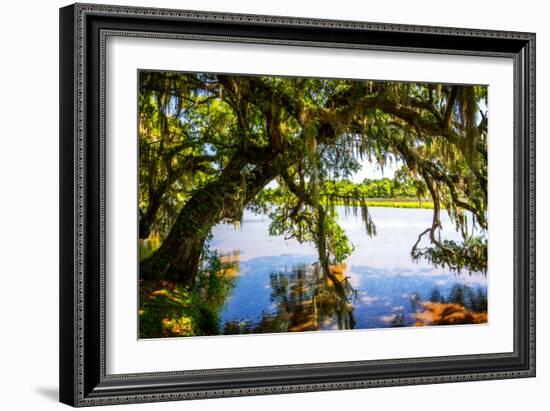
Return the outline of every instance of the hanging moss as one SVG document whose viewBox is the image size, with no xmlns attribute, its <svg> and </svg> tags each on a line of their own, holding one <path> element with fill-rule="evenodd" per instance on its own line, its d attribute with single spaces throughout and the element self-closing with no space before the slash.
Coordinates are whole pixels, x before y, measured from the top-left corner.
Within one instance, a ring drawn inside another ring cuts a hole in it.
<svg viewBox="0 0 550 411">
<path fill-rule="evenodd" d="M 250 206 L 272 214 L 271 233 L 315 243 L 325 273 L 329 261 L 342 261 L 352 248 L 336 221 L 335 206 L 344 205 L 362 218 L 366 235 L 376 235 L 376 226 L 369 212 L 373 202 L 369 191 L 357 186 L 341 184 L 359 170 L 362 158 L 383 169 L 392 160 L 402 164 L 396 180 L 404 185 L 380 183 L 379 189 L 389 191 L 374 197 L 401 198 L 402 194 L 433 210 L 433 224 L 419 234 L 430 241 L 430 248 L 420 249 L 412 244 L 413 255 L 456 270 L 486 267 L 486 236 L 474 241 L 464 211 L 470 212 L 477 227 L 487 230 L 487 87 L 476 86 L 256 76 L 240 76 L 194 73 L 142 72 L 140 76 L 139 96 L 140 170 L 140 237 L 145 238 L 156 232 L 161 241 L 160 248 L 145 258 L 141 266 L 143 278 L 168 278 L 193 285 L 206 239 L 214 225 L 222 221 L 239 222 L 245 207 Z M 440 240 L 440 214 L 446 211 L 464 239 L 460 242 L 448 243 Z M 278 198 L 261 190 L 274 178 L 280 183 Z"/>
</svg>

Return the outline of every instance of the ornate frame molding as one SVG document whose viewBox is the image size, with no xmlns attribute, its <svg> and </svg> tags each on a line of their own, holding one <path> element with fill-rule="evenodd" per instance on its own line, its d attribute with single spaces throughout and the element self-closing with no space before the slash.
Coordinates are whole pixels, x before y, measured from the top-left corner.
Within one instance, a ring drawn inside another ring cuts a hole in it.
<svg viewBox="0 0 550 411">
<path fill-rule="evenodd" d="M 78 4 L 61 9 L 61 198 L 61 315 L 60 346 L 61 401 L 76 406 L 84 406 L 313 391 L 528 377 L 535 376 L 535 34 L 529 33 L 313 19 L 85 4 Z M 514 58 L 514 135 L 516 206 L 514 214 L 515 258 L 514 277 L 515 286 L 514 352 L 464 356 L 385 360 L 197 371 L 111 375 L 105 374 L 105 189 L 105 125 L 105 49 L 107 36 L 149 37 L 341 48 L 358 48 L 375 50 Z M 203 388 L 193 388 L 189 378 L 223 373 L 227 376 L 243 374 L 312 371 L 333 368 L 396 366 L 425 363 L 462 363 L 485 360 L 487 364 L 500 359 L 516 362 L 505 369 L 486 367 L 487 371 L 458 372 L 446 375 L 433 374 L 410 376 L 380 372 L 378 376 L 353 377 L 348 380 L 262 385 L 240 385 L 212 388 L 205 383 Z M 371 34 L 376 38 L 384 39 L 399 33 L 414 40 L 415 44 L 399 45 L 383 43 L 345 42 L 296 39 L 292 32 L 303 28 L 329 30 L 333 33 Z M 170 27 L 183 26 L 188 23 L 209 25 L 206 31 L 217 24 L 230 24 L 253 32 L 268 28 L 286 30 L 286 38 L 267 38 L 261 35 L 225 35 L 218 33 L 202 34 L 170 31 Z M 130 20 L 139 17 L 141 30 L 131 25 L 122 29 L 103 28 L 102 22 L 117 18 Z M 167 32 L 147 31 L 151 20 L 167 25 Z M 485 41 L 483 48 L 471 49 L 467 39 Z M 90 253 L 98 257 L 97 267 L 90 267 Z M 100 102 L 96 113 L 89 102 L 90 97 Z M 455 46 L 461 42 L 467 43 L 464 48 L 448 47 L 447 43 Z M 92 150 L 97 150 L 99 162 L 90 156 Z M 137 387 L 137 383 L 151 386 L 150 390 Z M 97 223 L 96 233 L 91 235 L 92 223 Z M 422 39 L 433 46 L 423 46 Z M 97 144 L 90 141 L 97 136 Z M 98 121 L 94 127 L 91 118 Z"/>
</svg>

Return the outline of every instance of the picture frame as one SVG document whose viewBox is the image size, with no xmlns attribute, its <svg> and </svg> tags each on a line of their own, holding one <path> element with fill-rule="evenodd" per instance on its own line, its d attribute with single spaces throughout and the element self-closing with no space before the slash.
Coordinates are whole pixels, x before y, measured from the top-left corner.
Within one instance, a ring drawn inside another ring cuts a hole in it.
<svg viewBox="0 0 550 411">
<path fill-rule="evenodd" d="M 535 33 L 530 33 L 344 21 L 86 4 L 75 4 L 60 9 L 60 401 L 73 406 L 84 406 L 346 389 L 529 377 L 535 377 Z M 158 371 L 111 374 L 107 372 L 106 359 L 109 354 L 107 345 L 106 262 L 108 250 L 105 241 L 110 221 L 106 213 L 106 137 L 106 115 L 105 96 L 109 73 L 106 69 L 106 40 L 110 37 L 161 39 L 192 39 L 198 42 L 217 41 L 230 44 L 252 44 L 346 50 L 367 50 L 391 53 L 420 53 L 436 56 L 476 56 L 491 59 L 507 59 L 513 63 L 513 222 L 513 308 L 513 349 L 509 352 L 497 352 L 388 359 L 384 358 L 308 363 L 280 363 L 275 365 Z"/>
</svg>

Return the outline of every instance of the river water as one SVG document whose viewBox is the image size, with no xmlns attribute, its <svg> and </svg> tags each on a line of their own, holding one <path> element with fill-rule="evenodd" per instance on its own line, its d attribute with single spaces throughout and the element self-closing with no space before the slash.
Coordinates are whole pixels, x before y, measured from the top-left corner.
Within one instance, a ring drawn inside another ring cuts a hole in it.
<svg viewBox="0 0 550 411">
<path fill-rule="evenodd" d="M 323 282 L 315 263 L 318 259 L 314 246 L 268 235 L 269 217 L 245 211 L 241 226 L 221 224 L 214 228 L 211 246 L 234 263 L 233 285 L 220 312 L 223 333 L 246 333 L 300 331 L 353 328 L 358 329 L 413 325 L 422 303 L 427 301 L 456 302 L 466 304 L 463 299 L 487 298 L 487 277 L 480 273 L 452 273 L 445 269 L 436 268 L 427 261 L 412 262 L 409 251 L 421 232 L 431 226 L 432 209 L 379 208 L 371 207 L 369 211 L 376 225 L 377 235 L 372 238 L 367 236 L 360 216 L 349 212 L 342 206 L 338 208 L 339 222 L 355 249 L 345 263 L 341 279 L 347 276 L 351 291 L 347 311 L 329 295 L 316 293 Z M 446 214 L 442 214 L 443 238 L 460 240 Z M 352 313 L 353 320 L 349 321 L 348 312 Z"/>
</svg>

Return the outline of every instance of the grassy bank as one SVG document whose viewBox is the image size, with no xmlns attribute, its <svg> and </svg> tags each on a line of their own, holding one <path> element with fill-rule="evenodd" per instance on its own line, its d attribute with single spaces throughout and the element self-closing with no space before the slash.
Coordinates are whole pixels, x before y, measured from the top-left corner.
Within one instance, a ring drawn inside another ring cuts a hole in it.
<svg viewBox="0 0 550 411">
<path fill-rule="evenodd" d="M 172 281 L 162 280 L 139 280 L 139 332 L 140 338 L 147 338 L 216 335 L 220 334 L 219 312 L 233 286 L 233 282 L 238 272 L 238 254 L 220 256 L 215 252 L 207 249 L 206 256 L 206 261 L 196 275 L 194 285 L 188 288 Z"/>
<path fill-rule="evenodd" d="M 418 199 L 412 198 L 373 198 L 365 200 L 368 207 L 377 207 L 400 208 L 412 208 L 433 209 L 433 202 L 427 201 L 419 202 Z M 346 204 L 337 202 L 337 205 L 349 205 L 351 204 Z M 360 206 L 360 202 L 357 202 L 356 206 Z"/>
<path fill-rule="evenodd" d="M 214 335 L 219 334 L 217 313 L 209 304 L 204 301 L 198 293 L 169 281 L 148 281 L 140 280 L 139 323 L 139 330 L 140 338 L 152 338 L 178 336 Z"/>
</svg>

